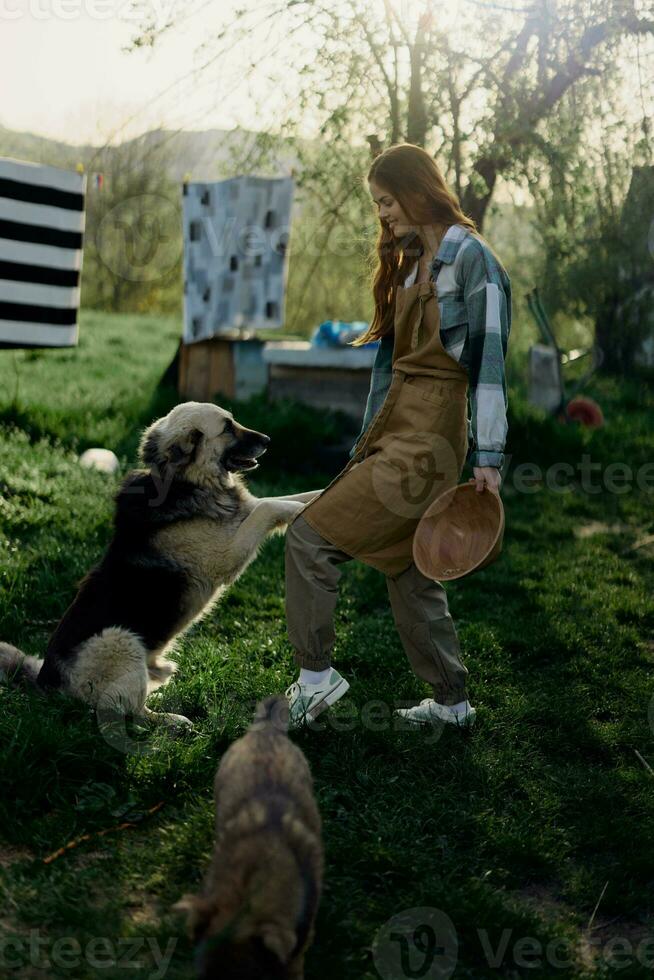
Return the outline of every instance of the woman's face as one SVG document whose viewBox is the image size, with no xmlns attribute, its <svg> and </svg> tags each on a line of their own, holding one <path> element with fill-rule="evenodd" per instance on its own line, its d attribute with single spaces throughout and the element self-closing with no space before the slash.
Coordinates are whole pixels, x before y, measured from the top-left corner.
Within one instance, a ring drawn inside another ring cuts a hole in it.
<svg viewBox="0 0 654 980">
<path fill-rule="evenodd" d="M 369 189 L 374 202 L 378 208 L 378 214 L 381 221 L 385 226 L 389 227 L 395 236 L 402 236 L 409 233 L 413 227 L 400 205 L 391 194 L 373 180 L 369 180 Z"/>
</svg>

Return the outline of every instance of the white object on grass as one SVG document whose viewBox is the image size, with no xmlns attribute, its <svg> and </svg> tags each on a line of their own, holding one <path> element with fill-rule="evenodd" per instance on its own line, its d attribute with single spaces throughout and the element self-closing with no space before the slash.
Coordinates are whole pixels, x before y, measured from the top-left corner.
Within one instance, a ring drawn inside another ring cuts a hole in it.
<svg viewBox="0 0 654 980">
<path fill-rule="evenodd" d="M 110 450 L 102 448 L 90 448 L 83 453 L 79 459 L 80 464 L 87 468 L 94 468 L 103 472 L 110 473 L 115 473 L 119 468 L 119 461 L 115 454 Z"/>
</svg>

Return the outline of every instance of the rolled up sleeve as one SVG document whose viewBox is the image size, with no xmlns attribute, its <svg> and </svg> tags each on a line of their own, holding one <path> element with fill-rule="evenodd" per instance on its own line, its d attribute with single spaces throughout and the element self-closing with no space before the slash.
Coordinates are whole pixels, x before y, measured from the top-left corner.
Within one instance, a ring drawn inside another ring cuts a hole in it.
<svg viewBox="0 0 654 980">
<path fill-rule="evenodd" d="M 504 451 L 508 429 L 507 419 L 508 399 L 505 364 L 511 321 L 511 292 L 510 281 L 506 272 L 497 265 L 492 256 L 478 240 L 472 239 L 461 256 L 460 274 L 468 320 L 468 363 L 471 421 L 474 444 L 468 460 L 472 466 L 490 466 L 501 468 L 504 462 Z"/>
</svg>

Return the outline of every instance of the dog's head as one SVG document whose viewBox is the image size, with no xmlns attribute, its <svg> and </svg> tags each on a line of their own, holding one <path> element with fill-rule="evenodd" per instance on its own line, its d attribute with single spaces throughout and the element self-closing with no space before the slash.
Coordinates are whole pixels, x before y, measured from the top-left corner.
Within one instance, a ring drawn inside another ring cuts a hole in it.
<svg viewBox="0 0 654 980">
<path fill-rule="evenodd" d="M 293 975 L 277 956 L 263 941 L 260 937 L 253 937 L 242 942 L 221 944 L 215 947 L 207 939 L 196 948 L 196 964 L 200 980 L 214 980 L 219 977 L 223 980 L 290 980 Z"/>
<path fill-rule="evenodd" d="M 249 921 L 239 925 L 240 915 L 235 916 L 227 910 L 213 905 L 211 901 L 198 895 L 187 894 L 172 908 L 186 914 L 189 934 L 195 944 L 196 974 L 203 980 L 212 980 L 218 976 L 226 980 L 292 980 L 296 975 L 297 963 L 291 962 L 292 954 L 297 938 L 294 932 L 271 923 L 262 929 L 254 929 Z"/>
<path fill-rule="evenodd" d="M 186 402 L 175 407 L 169 414 L 150 425 L 143 433 L 139 448 L 139 456 L 142 464 L 150 469 L 183 471 L 184 478 L 194 482 L 203 483 L 218 476 L 254 470 L 258 467 L 257 459 L 265 452 L 270 439 L 267 435 L 244 427 L 238 424 L 231 413 L 212 403 Z"/>
</svg>

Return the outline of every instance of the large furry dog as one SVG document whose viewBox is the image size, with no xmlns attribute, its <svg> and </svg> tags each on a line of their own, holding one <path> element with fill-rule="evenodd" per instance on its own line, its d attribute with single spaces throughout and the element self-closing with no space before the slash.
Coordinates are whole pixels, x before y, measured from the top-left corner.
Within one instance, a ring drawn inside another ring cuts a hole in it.
<svg viewBox="0 0 654 980">
<path fill-rule="evenodd" d="M 51 637 L 43 662 L 7 644 L 0 644 L 0 674 L 32 682 L 43 691 L 54 689 L 70 693 L 99 709 L 138 716 L 156 716 L 145 704 L 146 696 L 168 680 L 176 666 L 167 656 L 176 637 L 202 616 L 255 558 L 268 533 L 281 529 L 320 491 L 262 499 L 250 494 L 241 474 L 255 469 L 270 440 L 265 434 L 240 426 L 231 413 L 211 403 L 184 402 L 166 416 L 154 422 L 142 435 L 138 454 L 144 469 L 128 473 L 115 499 L 114 535 L 103 558 L 81 581 L 77 595 Z M 183 716 L 159 714 L 172 723 L 191 724 Z"/>
<path fill-rule="evenodd" d="M 313 792 L 312 776 L 304 753 L 287 738 L 288 705 L 284 698 L 272 695 L 259 704 L 248 732 L 231 746 L 223 756 L 215 778 L 216 843 L 212 861 L 199 895 L 187 895 L 174 907 L 187 912 L 192 935 L 196 943 L 198 973 L 205 980 L 303 980 L 305 952 L 313 940 L 315 918 L 320 901 L 324 864 L 320 816 Z"/>
</svg>

